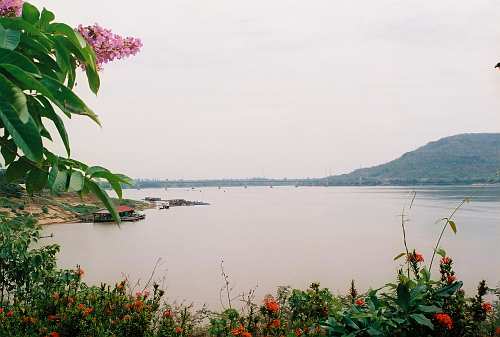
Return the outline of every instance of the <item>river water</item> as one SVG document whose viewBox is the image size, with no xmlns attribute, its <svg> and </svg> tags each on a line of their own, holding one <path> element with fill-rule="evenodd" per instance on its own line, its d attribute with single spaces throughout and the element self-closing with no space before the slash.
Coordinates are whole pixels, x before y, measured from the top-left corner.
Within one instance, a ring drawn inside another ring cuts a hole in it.
<svg viewBox="0 0 500 337">
<path fill-rule="evenodd" d="M 126 190 L 125 197 L 139 199 L 150 196 L 206 201 L 210 206 L 177 207 L 166 210 L 146 210 L 146 220 L 122 225 L 84 223 L 51 225 L 44 228 L 44 234 L 54 234 L 54 239 L 45 239 L 43 243 L 58 242 L 61 246 L 59 267 L 73 267 L 78 263 L 84 268 L 86 281 L 90 283 L 114 282 L 127 276 L 129 280 L 144 282 L 150 277 L 156 263 L 160 259 L 153 277 L 165 286 L 170 300 L 194 302 L 197 306 L 205 303 L 214 308 L 219 306 L 219 291 L 223 283 L 220 271 L 220 262 L 223 257 L 225 269 L 230 278 L 235 294 L 257 286 L 258 299 L 282 285 L 304 287 L 317 280 L 337 293 L 345 293 L 351 279 L 355 279 L 361 290 L 382 285 L 394 279 L 398 263 L 393 261 L 393 257 L 403 251 L 400 215 L 404 206 L 409 204 L 411 191 L 416 191 L 416 197 L 407 222 L 408 244 L 423 253 L 428 263 L 441 227 L 436 221 L 449 215 L 465 196 L 473 198 L 456 213 L 457 236 L 447 229 L 441 246 L 455 259 L 457 276 L 465 282 L 466 291 L 473 291 L 479 280 L 484 279 L 494 286 L 500 281 L 500 186 L 477 187 L 278 187 L 175 189 Z"/>
</svg>

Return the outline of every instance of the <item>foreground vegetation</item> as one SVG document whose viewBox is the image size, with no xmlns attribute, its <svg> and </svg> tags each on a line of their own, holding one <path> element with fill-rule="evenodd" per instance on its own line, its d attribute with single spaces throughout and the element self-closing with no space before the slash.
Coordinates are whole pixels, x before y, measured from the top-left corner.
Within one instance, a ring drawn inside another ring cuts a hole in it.
<svg viewBox="0 0 500 337">
<path fill-rule="evenodd" d="M 196 311 L 190 306 L 169 304 L 165 299 L 165 292 L 156 284 L 150 282 L 139 288 L 124 280 L 112 285 L 91 286 L 84 282 L 84 270 L 78 266 L 73 270 L 61 270 L 56 267 L 56 255 L 60 247 L 53 245 L 31 248 L 33 243 L 40 240 L 40 228 L 34 219 L 28 217 L 1 218 L 0 225 L 0 336 L 59 337 L 110 336 L 186 337 L 197 336 L 230 337 L 285 336 L 290 337 L 319 336 L 500 336 L 500 307 L 498 290 L 489 289 L 482 280 L 474 297 L 467 297 L 462 290 L 462 282 L 457 280 L 453 268 L 453 260 L 440 249 L 440 276 L 433 279 L 424 264 L 424 257 L 415 251 L 404 253 L 405 260 L 394 281 L 381 288 L 358 294 L 353 282 L 349 294 L 338 296 L 314 283 L 306 290 L 280 288 L 274 296 L 268 295 L 261 301 L 256 301 L 253 291 L 237 297 L 231 296 L 229 282 L 225 288 L 227 301 L 222 312 L 214 312 L 204 309 Z M 485 295 L 496 293 L 497 299 L 494 303 L 486 302 Z"/>
</svg>

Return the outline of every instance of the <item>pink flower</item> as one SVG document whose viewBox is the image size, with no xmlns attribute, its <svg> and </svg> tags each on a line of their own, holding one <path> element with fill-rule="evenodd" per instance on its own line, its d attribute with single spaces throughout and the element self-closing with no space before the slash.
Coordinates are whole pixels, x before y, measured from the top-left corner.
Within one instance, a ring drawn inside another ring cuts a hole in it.
<svg viewBox="0 0 500 337">
<path fill-rule="evenodd" d="M 103 64 L 113 61 L 116 59 L 121 59 L 138 53 L 143 45 L 140 39 L 129 37 L 122 37 L 111 32 L 111 30 L 103 28 L 96 23 L 92 26 L 85 26 L 79 25 L 77 30 L 94 50 L 96 54 L 98 70 L 101 70 Z"/>
<path fill-rule="evenodd" d="M 0 17 L 9 17 L 20 16 L 22 13 L 23 1 L 21 0 L 0 0 Z"/>
</svg>

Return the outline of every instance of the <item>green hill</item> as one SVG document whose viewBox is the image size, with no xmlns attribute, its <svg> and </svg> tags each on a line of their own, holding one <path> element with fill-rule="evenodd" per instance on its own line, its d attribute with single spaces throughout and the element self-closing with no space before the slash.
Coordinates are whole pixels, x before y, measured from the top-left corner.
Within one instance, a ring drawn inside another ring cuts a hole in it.
<svg viewBox="0 0 500 337">
<path fill-rule="evenodd" d="M 404 154 L 399 158 L 385 164 L 372 167 L 359 169 L 347 174 L 329 177 L 325 178 L 330 185 L 376 185 L 385 184 L 389 185 L 402 184 L 450 184 L 498 182 L 498 170 L 500 170 L 500 133 L 476 133 L 474 134 L 462 134 L 448 137 L 432 142 L 413 151 Z"/>
</svg>

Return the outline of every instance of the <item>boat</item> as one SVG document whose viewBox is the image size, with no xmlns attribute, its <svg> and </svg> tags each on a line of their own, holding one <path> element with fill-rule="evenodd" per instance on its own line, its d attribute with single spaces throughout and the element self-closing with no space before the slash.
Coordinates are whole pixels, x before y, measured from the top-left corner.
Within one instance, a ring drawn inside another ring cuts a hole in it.
<svg viewBox="0 0 500 337">
<path fill-rule="evenodd" d="M 168 200 L 167 202 L 161 204 L 159 208 L 160 210 L 163 209 L 168 209 L 170 208 L 170 204 Z"/>
</svg>

